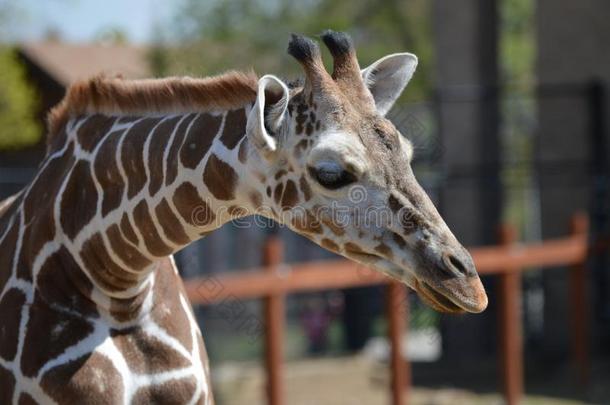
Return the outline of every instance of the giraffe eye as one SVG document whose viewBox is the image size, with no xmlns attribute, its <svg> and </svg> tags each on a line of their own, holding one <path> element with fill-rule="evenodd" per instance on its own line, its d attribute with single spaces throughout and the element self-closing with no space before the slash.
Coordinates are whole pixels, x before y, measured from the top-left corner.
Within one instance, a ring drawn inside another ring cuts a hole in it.
<svg viewBox="0 0 610 405">
<path fill-rule="evenodd" d="M 308 171 L 311 177 L 317 181 L 322 186 L 331 190 L 335 190 L 352 183 L 356 181 L 356 177 L 351 173 L 335 163 L 321 165 L 316 168 L 312 167 L 308 167 Z"/>
</svg>

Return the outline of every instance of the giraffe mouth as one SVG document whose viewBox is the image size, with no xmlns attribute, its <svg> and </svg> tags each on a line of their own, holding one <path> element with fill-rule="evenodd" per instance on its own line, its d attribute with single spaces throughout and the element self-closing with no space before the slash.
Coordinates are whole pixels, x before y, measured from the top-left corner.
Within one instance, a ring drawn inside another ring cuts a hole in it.
<svg viewBox="0 0 610 405">
<path fill-rule="evenodd" d="M 439 312 L 450 313 L 454 313 L 456 314 L 465 312 L 465 310 L 451 301 L 450 299 L 433 288 L 427 283 L 424 281 L 419 281 L 415 280 L 415 289 L 419 295 L 426 303 Z"/>
<path fill-rule="evenodd" d="M 360 262 L 364 264 L 369 265 L 377 263 L 380 260 L 384 260 L 380 256 L 373 254 L 360 251 L 346 250 L 346 254 L 351 258 L 356 261 Z"/>
<path fill-rule="evenodd" d="M 478 276 L 452 280 L 436 283 L 430 283 L 423 280 L 415 280 L 414 288 L 425 302 L 438 311 L 448 313 L 481 313 L 487 306 L 487 297 L 483 288 L 480 280 Z"/>
<path fill-rule="evenodd" d="M 346 249 L 345 254 L 351 259 L 363 264 L 377 269 L 400 282 L 407 284 L 415 290 L 424 302 L 439 312 L 456 314 L 467 313 L 481 313 L 487 306 L 487 297 L 478 276 L 472 277 L 462 277 L 439 281 L 432 280 L 427 281 L 417 277 L 408 277 L 409 281 L 405 279 L 406 273 L 391 262 L 378 255 L 366 252 Z"/>
</svg>

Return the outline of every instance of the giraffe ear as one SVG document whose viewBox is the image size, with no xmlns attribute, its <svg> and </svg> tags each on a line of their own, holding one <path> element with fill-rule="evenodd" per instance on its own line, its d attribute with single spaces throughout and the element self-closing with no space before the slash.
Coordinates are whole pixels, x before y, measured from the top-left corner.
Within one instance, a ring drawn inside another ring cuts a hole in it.
<svg viewBox="0 0 610 405">
<path fill-rule="evenodd" d="M 408 53 L 397 53 L 388 55 L 380 59 L 361 71 L 362 76 L 365 84 L 371 93 L 374 99 L 377 110 L 383 117 L 389 111 L 412 77 L 417 65 L 418 61 L 415 55 Z"/>
<path fill-rule="evenodd" d="M 286 120 L 286 113 L 289 97 L 289 91 L 286 85 L 279 79 L 272 75 L 266 75 L 259 79 L 255 104 L 249 114 L 247 125 L 247 132 L 251 140 L 264 157 L 270 157 L 277 149 L 277 136 Z"/>
</svg>

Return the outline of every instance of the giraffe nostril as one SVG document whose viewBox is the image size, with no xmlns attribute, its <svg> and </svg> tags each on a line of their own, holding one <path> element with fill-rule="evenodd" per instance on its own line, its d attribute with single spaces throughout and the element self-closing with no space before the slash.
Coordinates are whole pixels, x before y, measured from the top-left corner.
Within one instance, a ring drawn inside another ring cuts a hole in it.
<svg viewBox="0 0 610 405">
<path fill-rule="evenodd" d="M 464 264 L 458 258 L 451 254 L 450 253 L 447 257 L 449 263 L 451 268 L 452 268 L 453 272 L 458 273 L 465 276 L 468 275 L 468 270 Z"/>
</svg>

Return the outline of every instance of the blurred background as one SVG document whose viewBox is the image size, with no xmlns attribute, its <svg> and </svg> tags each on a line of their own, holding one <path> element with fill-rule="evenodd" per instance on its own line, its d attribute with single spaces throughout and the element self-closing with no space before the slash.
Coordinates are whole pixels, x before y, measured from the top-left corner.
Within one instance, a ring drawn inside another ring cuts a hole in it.
<svg viewBox="0 0 610 405">
<path fill-rule="evenodd" d="M 588 212 L 593 245 L 609 234 L 610 194 L 608 124 L 608 84 L 610 73 L 610 2 L 603 0 L 354 0 L 347 2 L 328 0 L 184 0 L 172 1 L 0 0 L 0 199 L 11 195 L 30 180 L 44 154 L 45 112 L 60 100 L 70 82 L 101 72 L 133 78 L 181 75 L 205 76 L 229 69 L 254 69 L 258 74 L 272 73 L 291 79 L 301 74 L 299 66 L 285 52 L 290 31 L 314 35 L 326 28 L 348 31 L 354 39 L 362 67 L 391 52 L 408 51 L 419 55 L 419 66 L 411 83 L 388 117 L 415 146 L 414 172 L 460 241 L 470 247 L 496 244 L 499 224 L 510 224 L 524 244 L 568 235 L 570 217 L 577 211 Z M 286 404 L 389 403 L 388 346 L 383 287 L 365 287 L 287 296 L 284 342 Z M 525 393 L 523 404 L 610 404 L 610 275 L 607 251 L 597 249 L 589 255 L 585 296 L 589 378 L 584 383 L 575 376 L 570 357 L 570 279 L 568 269 L 529 269 L 521 277 L 519 301 L 523 343 Z M 499 372 L 497 278 L 484 277 L 490 297 L 490 308 L 482 315 L 446 316 L 431 311 L 410 294 L 409 332 L 403 356 L 411 362 L 413 386 L 409 403 L 434 404 L 501 404 L 503 388 Z M 249 334 L 217 305 L 196 307 L 211 361 L 217 404 L 266 403 L 262 337 Z M 243 222 L 228 225 L 179 253 L 176 258 L 185 278 L 217 276 L 261 265 L 263 244 L 270 232 L 282 237 L 287 263 L 334 258 L 330 254 L 284 228 L 264 229 Z M 259 300 L 240 301 L 244 314 L 262 322 Z"/>
</svg>

